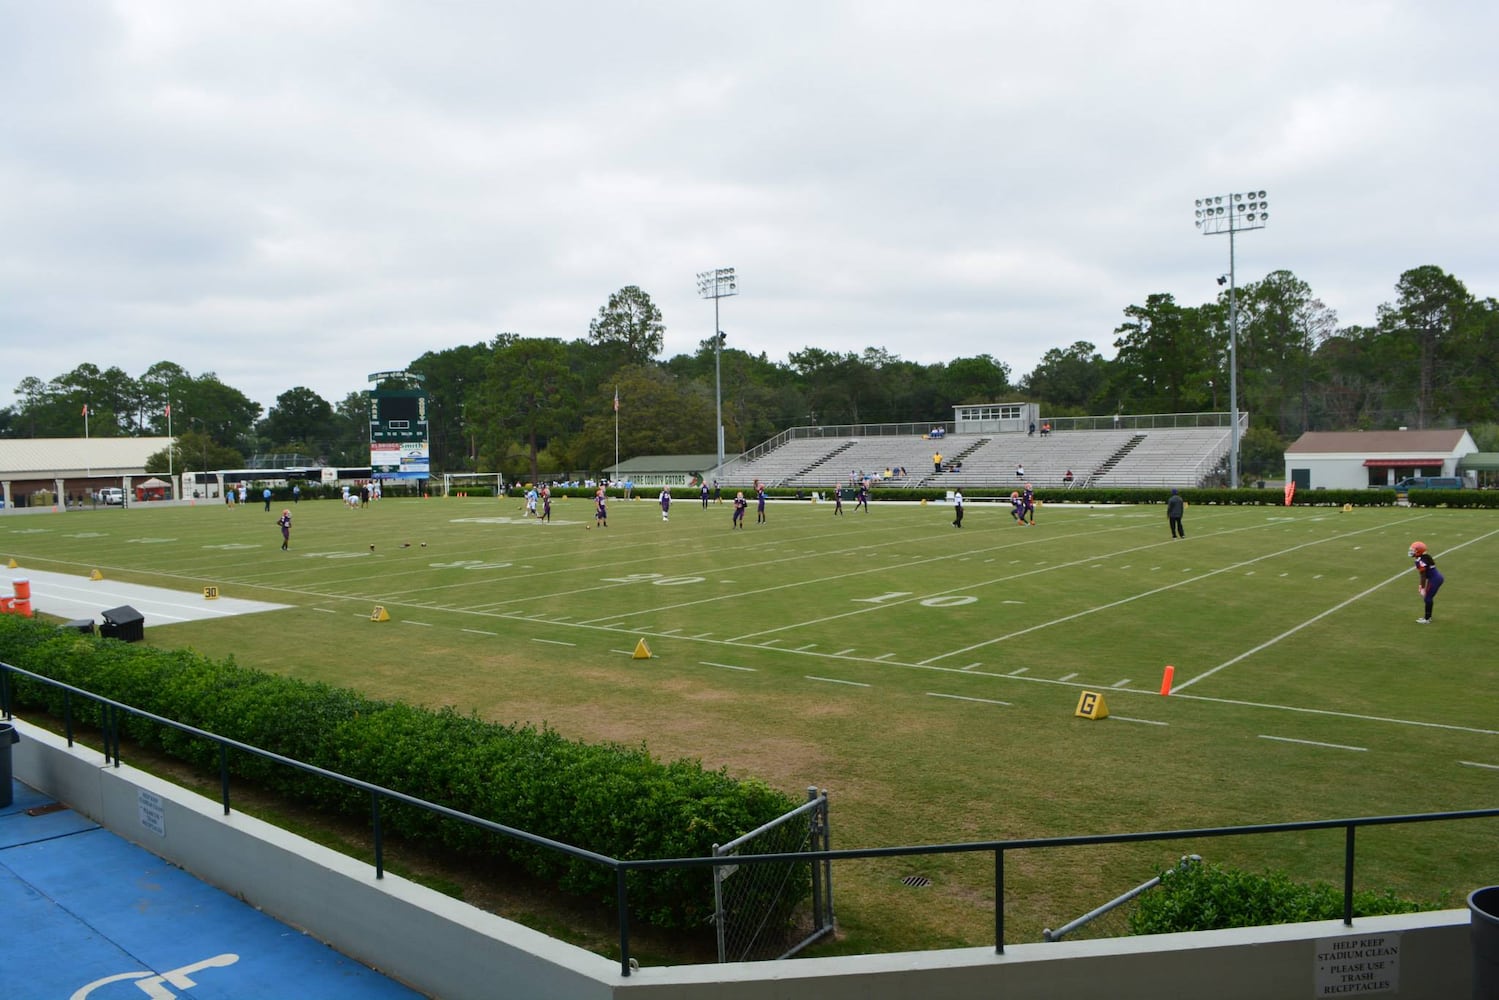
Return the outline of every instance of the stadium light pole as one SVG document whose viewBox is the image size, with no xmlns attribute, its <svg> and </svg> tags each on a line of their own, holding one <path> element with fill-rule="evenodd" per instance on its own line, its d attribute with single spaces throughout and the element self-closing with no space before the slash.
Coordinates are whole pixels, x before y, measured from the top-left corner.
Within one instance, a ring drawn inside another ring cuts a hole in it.
<svg viewBox="0 0 1499 1000">
<path fill-rule="evenodd" d="M 714 330 L 713 340 L 715 355 L 715 393 L 716 415 L 717 468 L 721 469 L 724 463 L 724 438 L 721 399 L 721 351 L 726 338 L 719 326 L 719 299 L 737 294 L 737 279 L 734 267 L 726 267 L 700 272 L 696 275 L 699 297 L 714 300 Z"/>
<path fill-rule="evenodd" d="M 1246 192 L 1200 198 L 1195 201 L 1195 226 L 1204 235 L 1229 234 L 1230 268 L 1228 274 L 1230 309 L 1229 403 L 1231 414 L 1230 488 L 1237 488 L 1239 484 L 1240 423 L 1237 396 L 1237 373 L 1236 358 L 1237 324 L 1235 266 L 1235 234 L 1241 231 L 1264 228 L 1268 220 L 1268 204 L 1265 190 L 1256 189 Z"/>
</svg>

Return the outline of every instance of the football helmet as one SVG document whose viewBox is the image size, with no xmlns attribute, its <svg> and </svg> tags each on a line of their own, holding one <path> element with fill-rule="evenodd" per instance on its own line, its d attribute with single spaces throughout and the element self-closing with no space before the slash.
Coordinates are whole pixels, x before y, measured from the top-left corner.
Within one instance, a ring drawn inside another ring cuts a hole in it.
<svg viewBox="0 0 1499 1000">
<path fill-rule="evenodd" d="M 1409 547 L 1408 556 L 1413 557 L 1426 554 L 1428 550 L 1427 545 L 1421 541 L 1413 541 Z"/>
</svg>

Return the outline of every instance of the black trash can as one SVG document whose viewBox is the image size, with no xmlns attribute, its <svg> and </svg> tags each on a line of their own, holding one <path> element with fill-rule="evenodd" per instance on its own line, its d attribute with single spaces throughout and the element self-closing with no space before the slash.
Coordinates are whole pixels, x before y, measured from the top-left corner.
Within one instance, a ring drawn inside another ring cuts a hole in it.
<svg viewBox="0 0 1499 1000">
<path fill-rule="evenodd" d="M 1470 913 L 1470 939 L 1472 954 L 1472 1000 L 1499 1000 L 1499 885 L 1474 890 L 1468 897 Z"/>
<path fill-rule="evenodd" d="M 0 721 L 0 808 L 6 808 L 13 804 L 14 798 L 12 786 L 12 745 L 19 742 L 19 733 L 11 722 Z"/>
</svg>

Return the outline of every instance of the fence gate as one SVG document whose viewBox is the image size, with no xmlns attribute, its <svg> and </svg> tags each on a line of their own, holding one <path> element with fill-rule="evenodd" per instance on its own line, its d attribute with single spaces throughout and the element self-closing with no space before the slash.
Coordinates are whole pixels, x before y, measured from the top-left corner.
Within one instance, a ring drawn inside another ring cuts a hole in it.
<svg viewBox="0 0 1499 1000">
<path fill-rule="evenodd" d="M 714 866 L 714 917 L 720 963 L 787 958 L 834 930 L 830 862 L 824 860 Z M 806 804 L 724 845 L 713 845 L 715 858 L 742 855 L 816 852 L 830 850 L 827 793 L 809 786 Z"/>
</svg>

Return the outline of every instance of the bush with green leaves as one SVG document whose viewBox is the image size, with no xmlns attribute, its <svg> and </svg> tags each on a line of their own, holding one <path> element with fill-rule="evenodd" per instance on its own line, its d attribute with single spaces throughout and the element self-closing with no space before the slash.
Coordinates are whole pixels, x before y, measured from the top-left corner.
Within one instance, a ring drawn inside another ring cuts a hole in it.
<svg viewBox="0 0 1499 1000">
<path fill-rule="evenodd" d="M 708 856 L 714 843 L 726 843 L 801 804 L 757 780 L 736 779 L 693 760 L 657 762 L 644 747 L 570 741 L 549 728 L 499 725 L 455 712 L 373 700 L 347 690 L 274 675 L 182 650 L 166 650 L 66 632 L 37 619 L 0 615 L 0 660 L 155 715 L 504 825 L 621 860 Z M 565 891 L 613 903 L 616 889 L 614 869 L 389 800 L 382 807 L 382 828 L 406 839 L 477 858 L 501 854 L 532 874 L 552 881 Z M 712 910 L 711 868 L 631 871 L 627 879 L 633 918 L 663 928 L 700 927 Z M 231 773 L 316 807 L 368 821 L 372 799 L 364 791 L 244 752 L 229 753 Z M 135 716 L 125 718 L 123 736 L 216 773 L 220 753 L 217 744 Z M 94 700 L 65 697 L 56 687 L 12 675 L 14 703 L 60 717 L 68 710 L 75 725 L 99 726 L 102 712 Z M 810 876 L 804 867 L 772 909 L 781 921 L 810 893 Z"/>
<path fill-rule="evenodd" d="M 1297 882 L 1283 872 L 1274 871 L 1258 874 L 1203 862 L 1165 871 L 1160 885 L 1138 897 L 1128 919 L 1132 934 L 1170 933 L 1339 919 L 1343 917 L 1343 891 L 1325 882 L 1309 884 Z M 1389 891 L 1364 891 L 1354 892 L 1353 907 L 1355 917 L 1414 912 L 1438 908 L 1398 897 Z"/>
</svg>

